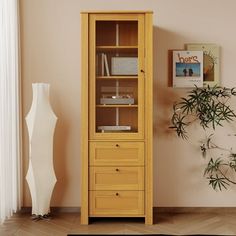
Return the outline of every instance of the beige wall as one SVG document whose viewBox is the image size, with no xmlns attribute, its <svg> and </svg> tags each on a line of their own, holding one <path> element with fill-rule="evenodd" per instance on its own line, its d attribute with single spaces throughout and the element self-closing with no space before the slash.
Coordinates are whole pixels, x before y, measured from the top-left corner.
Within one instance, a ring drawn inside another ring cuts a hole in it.
<svg viewBox="0 0 236 236">
<path fill-rule="evenodd" d="M 177 139 L 168 129 L 170 116 L 172 109 L 172 104 L 183 91 L 167 87 L 167 49 L 182 49 L 185 43 L 203 42 L 216 43 L 221 46 L 221 81 L 224 86 L 235 86 L 236 40 L 235 24 L 236 20 L 236 0 L 200 0 L 196 1 L 182 0 L 109 0 L 20 0 L 21 26 L 23 111 L 24 117 L 29 110 L 32 98 L 31 83 L 36 82 L 45 82 L 51 84 L 51 101 L 53 109 L 59 118 L 55 134 L 54 163 L 58 181 L 53 194 L 52 206 L 80 206 L 80 138 L 80 81 L 81 61 L 80 54 L 81 50 L 80 41 L 80 11 L 91 10 L 154 10 L 154 16 L 154 149 L 154 206 L 236 206 L 235 187 L 226 192 L 214 192 L 203 177 L 203 167 L 206 161 L 201 158 L 196 142 L 205 135 L 196 127 L 191 127 L 190 134 L 194 137 L 187 142 Z M 219 136 L 218 141 L 224 144 L 234 144 L 236 140 L 229 139 L 228 133 L 236 132 L 235 126 L 227 126 L 226 131 L 222 129 L 217 131 Z M 28 163 L 28 138 L 24 122 L 24 177 L 26 172 Z M 24 182 L 24 206 L 29 206 L 31 201 L 27 185 Z"/>
</svg>

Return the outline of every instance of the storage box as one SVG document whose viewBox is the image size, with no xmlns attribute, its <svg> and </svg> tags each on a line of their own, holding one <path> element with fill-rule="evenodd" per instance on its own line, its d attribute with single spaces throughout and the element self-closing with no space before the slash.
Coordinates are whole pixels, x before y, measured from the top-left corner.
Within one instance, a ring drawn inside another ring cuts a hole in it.
<svg viewBox="0 0 236 236">
<path fill-rule="evenodd" d="M 114 75 L 137 75 L 138 73 L 138 58 L 136 57 L 112 57 L 111 60 L 111 74 Z"/>
</svg>

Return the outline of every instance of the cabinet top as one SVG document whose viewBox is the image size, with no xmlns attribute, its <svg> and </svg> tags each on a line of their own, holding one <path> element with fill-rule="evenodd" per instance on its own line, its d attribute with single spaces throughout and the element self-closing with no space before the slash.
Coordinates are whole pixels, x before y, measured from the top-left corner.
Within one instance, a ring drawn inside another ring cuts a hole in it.
<svg viewBox="0 0 236 236">
<path fill-rule="evenodd" d="M 81 11 L 81 14 L 112 14 L 114 13 L 125 14 L 123 13 L 128 14 L 143 13 L 151 13 L 152 15 L 153 11 L 149 10 L 145 11 L 137 10 L 132 11 L 124 10 L 126 11 L 122 10 L 108 11 L 99 11 L 93 10 L 95 11 Z"/>
</svg>

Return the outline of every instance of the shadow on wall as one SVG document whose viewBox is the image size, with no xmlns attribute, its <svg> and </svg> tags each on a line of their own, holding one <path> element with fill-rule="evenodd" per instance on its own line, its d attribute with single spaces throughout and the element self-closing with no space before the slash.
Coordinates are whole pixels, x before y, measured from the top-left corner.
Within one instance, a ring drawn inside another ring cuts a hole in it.
<svg viewBox="0 0 236 236">
<path fill-rule="evenodd" d="M 176 49 L 176 45 L 183 45 L 183 37 L 182 37 L 174 32 L 168 31 L 164 29 L 154 26 L 154 51 L 153 49 L 154 57 L 154 79 L 153 84 L 154 98 L 154 137 L 156 136 L 160 137 L 161 136 L 170 136 L 174 137 L 172 132 L 169 128 L 170 124 L 170 120 L 172 112 L 173 103 L 179 99 L 180 93 L 187 91 L 184 89 L 180 91 L 172 88 L 170 85 L 168 64 L 169 66 L 168 51 L 169 50 L 175 47 Z"/>
<path fill-rule="evenodd" d="M 178 174 L 182 171 L 180 162 L 177 158 L 173 158 L 172 152 L 173 144 L 175 147 L 177 139 L 175 133 L 170 129 L 173 103 L 179 100 L 180 95 L 185 93 L 187 89 L 173 89 L 170 85 L 168 66 L 169 66 L 168 53 L 170 49 L 180 49 L 184 46 L 183 43 L 189 40 L 187 39 L 177 33 L 158 27 L 154 27 L 154 75 L 153 88 L 154 96 L 153 100 L 154 110 L 154 154 L 154 170 L 155 168 L 154 177 L 156 183 L 154 186 L 154 206 L 164 206 L 169 203 L 177 205 L 182 200 L 178 188 L 181 184 L 181 176 Z M 175 168 L 171 175 L 169 174 L 170 167 Z M 181 150 L 176 150 L 179 154 L 181 157 Z"/>
<path fill-rule="evenodd" d="M 55 114 L 57 115 L 58 119 L 55 131 L 54 138 L 54 165 L 55 173 L 57 178 L 57 182 L 54 189 L 52 197 L 51 206 L 61 206 L 64 204 L 62 203 L 69 184 L 68 181 L 68 177 L 66 162 L 67 164 L 66 155 L 68 135 L 68 131 L 70 130 L 70 126 L 69 122 L 66 121 L 65 112 L 63 112 L 63 108 L 60 107 L 60 103 L 57 102 L 57 104 L 55 104 L 56 109 L 55 110 Z M 54 97 L 60 97 L 60 95 L 58 95 L 54 94 Z"/>
</svg>

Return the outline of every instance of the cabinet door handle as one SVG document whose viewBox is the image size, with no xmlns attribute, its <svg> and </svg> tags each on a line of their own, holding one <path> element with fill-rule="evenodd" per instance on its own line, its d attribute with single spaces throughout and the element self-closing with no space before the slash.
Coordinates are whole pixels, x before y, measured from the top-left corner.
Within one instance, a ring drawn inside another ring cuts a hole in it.
<svg viewBox="0 0 236 236">
<path fill-rule="evenodd" d="M 144 73 L 146 72 L 142 69 L 141 68 L 140 72 Z"/>
<path fill-rule="evenodd" d="M 119 147 L 119 144 L 116 144 L 116 147 Z"/>
<path fill-rule="evenodd" d="M 120 169 L 116 168 L 116 171 L 119 172 L 119 170 Z"/>
<path fill-rule="evenodd" d="M 119 196 L 119 193 L 116 193 L 116 196 Z"/>
</svg>

